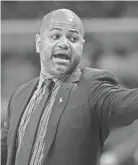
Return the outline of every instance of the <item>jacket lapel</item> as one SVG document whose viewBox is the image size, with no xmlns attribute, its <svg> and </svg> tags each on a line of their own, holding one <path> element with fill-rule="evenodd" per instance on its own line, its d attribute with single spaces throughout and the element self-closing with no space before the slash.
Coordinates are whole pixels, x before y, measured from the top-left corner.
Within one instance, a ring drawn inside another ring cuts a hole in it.
<svg viewBox="0 0 138 165">
<path fill-rule="evenodd" d="M 64 83 L 66 84 L 62 84 L 61 88 L 60 88 L 55 100 L 51 114 L 49 120 L 47 128 L 47 133 L 45 139 L 45 145 L 44 158 L 45 156 L 44 161 L 46 157 L 51 146 L 55 136 L 57 127 L 58 125 L 58 123 L 60 119 L 60 117 L 64 110 L 67 104 L 70 92 L 73 86 L 73 83 Z"/>
<path fill-rule="evenodd" d="M 47 157 L 49 151 L 51 147 L 55 137 L 58 124 L 60 120 L 60 118 L 66 107 L 68 102 L 71 91 L 75 83 L 79 81 L 80 79 L 81 74 L 80 70 L 77 69 L 71 76 L 66 79 L 66 80 L 61 86 L 55 100 L 52 110 L 49 120 L 47 128 L 47 132 L 45 138 L 45 142 L 44 159 L 43 159 L 44 161 Z"/>
<path fill-rule="evenodd" d="M 8 152 L 8 156 L 7 165 L 12 165 L 15 157 L 16 141 L 16 137 L 17 131 L 21 117 L 27 105 L 29 100 L 31 97 L 34 91 L 39 79 L 37 77 L 35 80 L 30 83 L 23 89 L 21 87 L 21 90 L 19 89 L 20 90 L 18 94 L 16 96 L 17 101 L 16 102 L 13 106 L 12 109 L 13 107 L 13 112 L 11 117 L 9 133 L 7 134 L 9 135 L 8 138 L 8 143 L 9 147 Z"/>
</svg>

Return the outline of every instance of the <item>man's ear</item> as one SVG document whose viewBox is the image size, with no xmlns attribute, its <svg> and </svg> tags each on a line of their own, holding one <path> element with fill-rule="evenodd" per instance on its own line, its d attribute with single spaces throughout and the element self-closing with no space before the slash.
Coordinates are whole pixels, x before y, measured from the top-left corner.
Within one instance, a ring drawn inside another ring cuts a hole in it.
<svg viewBox="0 0 138 165">
<path fill-rule="evenodd" d="M 39 53 L 40 53 L 40 47 L 41 39 L 39 34 L 36 34 L 35 38 L 36 48 L 36 52 Z"/>
<path fill-rule="evenodd" d="M 83 39 L 83 48 L 85 44 L 85 39 Z"/>
</svg>

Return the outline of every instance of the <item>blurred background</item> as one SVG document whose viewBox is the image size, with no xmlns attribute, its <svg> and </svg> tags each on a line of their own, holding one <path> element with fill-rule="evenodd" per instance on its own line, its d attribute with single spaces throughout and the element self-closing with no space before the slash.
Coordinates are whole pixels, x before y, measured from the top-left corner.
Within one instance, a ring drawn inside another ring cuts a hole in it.
<svg viewBox="0 0 138 165">
<path fill-rule="evenodd" d="M 81 69 L 86 66 L 97 68 L 103 68 L 111 70 L 116 74 L 121 84 L 126 87 L 131 88 L 138 87 L 138 1 L 2 1 L 1 4 L 1 110 L 1 119 L 2 123 L 6 120 L 7 112 L 7 104 L 10 97 L 17 87 L 35 77 L 39 76 L 40 67 L 39 60 L 39 56 L 35 51 L 35 43 L 34 39 L 35 35 L 39 30 L 40 19 L 47 13 L 52 10 L 60 8 L 66 8 L 70 9 L 80 16 L 84 24 L 86 44 L 84 50 L 83 58 L 80 64 Z M 117 129 L 111 131 L 110 135 L 105 143 L 104 152 L 101 158 L 101 165 L 134 165 L 138 164 L 138 121 L 136 121 L 129 126 Z"/>
</svg>

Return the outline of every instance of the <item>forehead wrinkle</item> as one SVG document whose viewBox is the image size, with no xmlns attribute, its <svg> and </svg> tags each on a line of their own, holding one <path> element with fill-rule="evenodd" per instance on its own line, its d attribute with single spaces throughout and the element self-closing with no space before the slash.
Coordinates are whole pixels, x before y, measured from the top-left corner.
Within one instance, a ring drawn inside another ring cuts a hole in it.
<svg viewBox="0 0 138 165">
<path fill-rule="evenodd" d="M 58 26 L 51 28 L 50 31 L 55 31 L 53 30 L 62 31 L 60 32 L 64 31 L 63 27 L 56 27 Z M 78 30 L 71 28 L 73 29 L 67 29 L 69 32 L 79 34 Z"/>
<path fill-rule="evenodd" d="M 50 28 L 52 29 L 57 28 L 62 28 L 60 29 L 66 28 L 70 31 L 76 32 L 74 31 L 78 32 L 76 33 L 81 32 L 80 29 L 77 29 L 80 27 L 77 28 L 75 24 L 71 23 L 72 24 L 64 23 L 53 23 Z"/>
</svg>

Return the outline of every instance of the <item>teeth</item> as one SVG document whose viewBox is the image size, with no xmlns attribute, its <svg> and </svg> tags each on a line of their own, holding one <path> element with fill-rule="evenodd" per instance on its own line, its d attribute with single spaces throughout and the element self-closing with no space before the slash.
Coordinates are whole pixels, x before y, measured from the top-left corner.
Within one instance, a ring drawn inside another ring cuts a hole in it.
<svg viewBox="0 0 138 165">
<path fill-rule="evenodd" d="M 53 60 L 58 63 L 68 63 L 70 61 L 68 60 L 59 58 L 55 58 L 54 56 Z"/>
<path fill-rule="evenodd" d="M 69 60 L 68 59 L 70 58 L 65 54 L 56 54 L 52 55 L 56 58 Z"/>
</svg>

